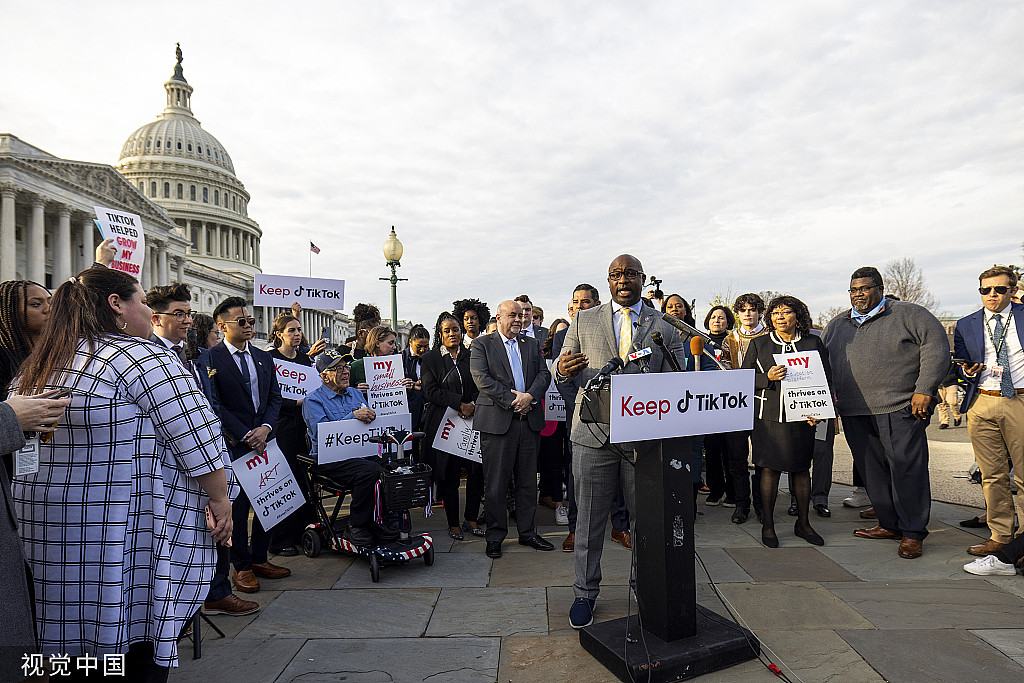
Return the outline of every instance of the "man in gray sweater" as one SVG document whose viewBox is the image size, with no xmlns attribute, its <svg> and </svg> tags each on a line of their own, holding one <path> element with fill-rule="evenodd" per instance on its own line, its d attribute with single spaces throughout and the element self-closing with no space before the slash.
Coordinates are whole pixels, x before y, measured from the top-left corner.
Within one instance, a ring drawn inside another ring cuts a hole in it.
<svg viewBox="0 0 1024 683">
<path fill-rule="evenodd" d="M 856 536 L 872 539 L 900 539 L 899 556 L 909 559 L 920 557 L 930 515 L 930 489 L 926 430 L 936 398 L 936 391 L 949 366 L 950 353 L 947 333 L 934 315 L 919 305 L 886 299 L 881 274 L 873 267 L 861 267 L 853 273 L 849 290 L 852 309 L 831 320 L 822 336 L 828 349 L 838 409 L 855 462 L 863 472 L 866 488 L 877 515 L 878 526 L 854 531 Z"/>
</svg>

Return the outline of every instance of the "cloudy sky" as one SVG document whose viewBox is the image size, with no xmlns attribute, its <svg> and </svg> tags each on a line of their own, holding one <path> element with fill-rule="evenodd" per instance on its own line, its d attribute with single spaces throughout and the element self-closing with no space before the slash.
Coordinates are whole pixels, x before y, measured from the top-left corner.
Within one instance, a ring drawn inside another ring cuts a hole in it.
<svg viewBox="0 0 1024 683">
<path fill-rule="evenodd" d="M 399 317 L 429 322 L 456 297 L 476 296 L 492 304 L 526 291 L 550 318 L 562 313 L 575 283 L 588 280 L 606 292 L 603 275 L 612 256 L 630 251 L 672 291 L 697 299 L 699 311 L 717 294 L 780 289 L 804 298 L 814 313 L 847 302 L 848 275 L 857 266 L 913 257 L 945 312 L 964 315 L 978 305 L 977 273 L 995 262 L 1021 264 L 1024 235 L 1024 6 L 1017 2 L 839 2 L 493 2 L 463 1 L 270 3 L 264 2 L 107 2 L 7 3 L 0 57 L 0 129 L 61 157 L 115 164 L 124 139 L 162 110 L 176 42 L 182 43 L 194 114 L 227 148 L 252 198 L 248 211 L 264 230 L 262 253 L 266 272 L 299 275 L 308 271 L 308 240 L 323 248 L 313 263 L 313 275 L 347 279 L 347 310 L 358 301 L 375 301 L 388 316 L 389 296 L 381 247 L 392 224 L 406 247 L 399 288 Z"/>
</svg>

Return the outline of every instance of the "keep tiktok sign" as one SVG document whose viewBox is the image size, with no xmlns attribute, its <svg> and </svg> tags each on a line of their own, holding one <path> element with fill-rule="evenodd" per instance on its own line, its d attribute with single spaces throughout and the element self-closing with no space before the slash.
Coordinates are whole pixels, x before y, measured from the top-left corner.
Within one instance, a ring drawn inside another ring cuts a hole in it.
<svg viewBox="0 0 1024 683">
<path fill-rule="evenodd" d="M 726 432 L 752 429 L 754 413 L 753 405 L 754 370 L 731 370 L 727 371 L 613 375 L 611 379 L 610 442 L 619 443 Z"/>
<path fill-rule="evenodd" d="M 295 301 L 305 308 L 324 310 L 341 310 L 344 306 L 344 280 L 274 275 L 270 275 L 257 273 L 254 277 L 254 293 L 253 304 L 289 308 Z"/>
</svg>

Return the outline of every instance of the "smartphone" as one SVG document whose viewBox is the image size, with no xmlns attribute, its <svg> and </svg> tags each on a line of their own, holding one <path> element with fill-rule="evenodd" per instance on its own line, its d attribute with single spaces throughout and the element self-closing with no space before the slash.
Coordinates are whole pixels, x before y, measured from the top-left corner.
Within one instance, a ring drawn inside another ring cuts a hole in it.
<svg viewBox="0 0 1024 683">
<path fill-rule="evenodd" d="M 49 398 L 54 399 L 59 399 L 71 396 L 72 392 L 70 388 L 65 387 L 61 387 L 61 388 L 54 390 L 54 394 Z"/>
<path fill-rule="evenodd" d="M 320 339 L 324 340 L 326 343 L 330 343 L 330 327 L 326 326 L 321 329 Z"/>
<path fill-rule="evenodd" d="M 198 335 L 195 328 L 190 327 L 187 331 L 185 347 L 185 356 L 187 360 L 195 360 L 199 354 Z"/>
<path fill-rule="evenodd" d="M 952 357 L 952 363 L 956 364 L 967 365 L 969 366 L 974 364 L 974 362 L 968 359 Z"/>
</svg>

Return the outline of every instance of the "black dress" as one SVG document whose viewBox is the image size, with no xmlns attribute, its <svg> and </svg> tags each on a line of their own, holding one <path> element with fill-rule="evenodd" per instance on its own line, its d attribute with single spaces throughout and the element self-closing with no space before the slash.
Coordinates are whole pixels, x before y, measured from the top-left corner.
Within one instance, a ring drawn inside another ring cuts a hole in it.
<svg viewBox="0 0 1024 683">
<path fill-rule="evenodd" d="M 297 460 L 297 455 L 307 455 L 309 451 L 307 443 L 307 432 L 300 405 L 295 399 L 282 398 L 279 416 L 272 435 L 276 440 L 298 483 L 303 481 L 305 466 Z M 309 521 L 313 521 L 313 511 L 307 502 L 270 530 L 270 550 L 275 551 L 288 546 L 300 544 L 302 532 Z M 274 359 L 299 364 L 312 368 L 312 360 L 300 350 L 293 359 L 285 356 L 275 347 L 269 352 Z"/>
<path fill-rule="evenodd" d="M 831 387 L 831 374 L 827 351 L 819 337 L 811 335 L 801 337 L 794 343 L 782 344 L 774 334 L 753 338 L 743 360 L 742 368 L 755 370 L 754 426 L 751 438 L 754 463 L 761 467 L 783 472 L 802 472 L 810 469 L 813 457 L 815 428 L 805 421 L 785 422 L 785 413 L 782 405 L 781 382 L 769 380 L 766 373 L 776 364 L 774 354 L 798 351 L 816 351 L 820 354 L 827 379 Z"/>
</svg>

